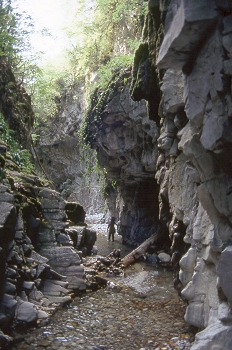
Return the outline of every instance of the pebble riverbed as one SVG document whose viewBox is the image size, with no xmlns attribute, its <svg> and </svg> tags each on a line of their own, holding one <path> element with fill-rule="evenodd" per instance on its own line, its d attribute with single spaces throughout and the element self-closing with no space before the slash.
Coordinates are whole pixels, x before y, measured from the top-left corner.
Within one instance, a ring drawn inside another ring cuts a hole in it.
<svg viewBox="0 0 232 350">
<path fill-rule="evenodd" d="M 125 350 L 174 349 L 185 350 L 190 349 L 194 338 L 194 331 L 184 320 L 185 304 L 178 296 L 172 285 L 172 272 L 141 261 L 126 269 L 124 276 L 116 277 L 108 276 L 109 280 L 108 286 L 95 292 L 89 292 L 79 297 L 75 297 L 73 301 L 69 306 L 57 310 L 47 325 L 31 329 L 26 333 L 18 332 L 15 336 L 19 343 L 12 345 L 11 350 L 27 350 L 32 349 L 45 350 L 66 350 L 70 349 L 99 350 Z M 107 238 L 103 231 L 99 229 L 97 243 L 100 255 L 106 255 L 115 248 L 121 248 L 125 256 L 127 248 L 121 246 L 121 237 L 116 235 L 115 242 L 107 242 Z"/>
</svg>

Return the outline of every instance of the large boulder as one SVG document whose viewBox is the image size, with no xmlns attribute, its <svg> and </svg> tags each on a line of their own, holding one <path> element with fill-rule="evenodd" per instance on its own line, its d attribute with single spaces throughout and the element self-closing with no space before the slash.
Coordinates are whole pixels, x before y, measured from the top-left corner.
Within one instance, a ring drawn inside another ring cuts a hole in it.
<svg viewBox="0 0 232 350">
<path fill-rule="evenodd" d="M 211 325 L 196 335 L 196 338 L 191 350 L 200 350 L 213 349 L 218 350 L 222 349 L 222 345 L 224 350 L 230 350 L 232 346 L 232 326 L 231 324 L 227 324 L 220 322 L 218 322 Z"/>
<path fill-rule="evenodd" d="M 18 297 L 17 304 L 17 305 L 15 313 L 15 317 L 17 321 L 22 322 L 29 323 L 35 323 L 38 317 L 38 310 L 35 304 L 25 301 L 24 301 L 19 298 Z"/>
<path fill-rule="evenodd" d="M 41 252 L 44 256 L 48 258 L 49 265 L 65 280 L 69 283 L 67 288 L 72 291 L 77 292 L 84 291 L 86 288 L 84 268 L 82 264 L 81 265 L 81 260 L 77 252 L 73 247 L 67 247 L 56 247 L 43 249 Z"/>
</svg>

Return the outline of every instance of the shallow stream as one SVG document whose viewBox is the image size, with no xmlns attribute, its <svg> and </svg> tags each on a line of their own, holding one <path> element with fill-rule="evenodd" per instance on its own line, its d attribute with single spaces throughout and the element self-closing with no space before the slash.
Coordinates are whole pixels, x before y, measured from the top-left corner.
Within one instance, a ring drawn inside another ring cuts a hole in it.
<svg viewBox="0 0 232 350">
<path fill-rule="evenodd" d="M 32 349 L 61 350 L 75 349 L 94 350 L 118 350 L 173 349 L 190 349 L 193 336 L 191 329 L 183 320 L 185 306 L 178 296 L 173 287 L 172 272 L 151 264 L 140 262 L 125 270 L 125 276 L 115 277 L 108 277 L 110 282 L 107 287 L 94 292 L 90 292 L 80 297 L 75 297 L 71 305 L 58 310 L 47 325 L 36 329 L 32 329 L 27 335 L 17 335 L 24 340 L 13 346 L 12 350 Z M 116 234 L 114 242 L 108 242 L 105 227 L 101 225 L 94 228 L 98 231 L 97 245 L 99 249 L 99 255 L 107 256 L 114 248 L 121 249 L 122 257 L 131 250 L 121 244 L 121 237 Z"/>
</svg>

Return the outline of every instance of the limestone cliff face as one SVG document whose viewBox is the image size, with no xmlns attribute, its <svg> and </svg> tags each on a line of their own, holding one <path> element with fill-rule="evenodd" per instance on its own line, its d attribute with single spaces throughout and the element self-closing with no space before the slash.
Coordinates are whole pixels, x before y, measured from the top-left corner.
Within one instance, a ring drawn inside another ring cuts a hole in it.
<svg viewBox="0 0 232 350">
<path fill-rule="evenodd" d="M 114 81 L 104 93 L 97 93 L 93 100 L 93 104 L 88 114 L 87 133 L 89 141 L 92 147 L 97 149 L 98 160 L 100 165 L 106 169 L 106 175 L 108 179 L 116 182 L 116 189 L 117 195 L 115 206 L 111 208 L 111 214 L 115 216 L 119 222 L 118 231 L 122 236 L 124 243 L 137 244 L 143 242 L 145 238 L 149 237 L 157 228 L 158 218 L 158 202 L 153 201 L 158 195 L 158 187 L 155 180 L 156 164 L 158 154 L 157 141 L 159 135 L 159 131 L 155 122 L 149 119 L 146 101 L 142 100 L 138 102 L 132 100 L 129 91 L 130 84 L 129 83 L 130 72 L 125 72 L 122 76 Z"/>
<path fill-rule="evenodd" d="M 105 92 L 96 92 L 89 110 L 87 118 L 86 135 L 93 149 L 88 155 L 81 148 L 78 134 L 86 106 L 83 86 L 76 86 L 61 99 L 59 113 L 49 126 L 47 125 L 40 129 L 40 138 L 36 148 L 39 155 L 40 162 L 50 178 L 65 199 L 81 202 L 87 214 L 102 213 L 105 205 L 102 195 L 101 178 L 95 174 L 86 173 L 88 162 L 97 155 L 99 165 L 103 168 L 107 178 L 105 192 L 107 199 L 107 207 L 111 215 L 115 216 L 119 222 L 118 231 L 122 236 L 124 242 L 135 245 L 140 243 L 157 229 L 158 217 L 158 199 L 158 187 L 155 179 L 156 165 L 158 154 L 157 140 L 159 136 L 159 130 L 155 121 L 149 119 L 149 113 L 150 107 L 145 100 L 135 102 L 130 95 L 131 70 L 116 78 Z M 157 84 L 156 89 L 160 90 Z"/>
<path fill-rule="evenodd" d="M 159 216 L 161 221 L 169 229 L 169 235 L 172 240 L 173 264 L 176 269 L 176 283 L 188 304 L 185 316 L 187 322 L 201 329 L 205 329 L 197 335 L 192 349 L 212 349 L 217 347 L 230 350 L 232 343 L 232 315 L 230 311 L 232 299 L 231 287 L 232 235 L 232 165 L 231 161 L 232 141 L 231 109 L 232 105 L 231 88 L 232 64 L 232 27 L 231 2 L 172 0 L 169 5 L 165 21 L 163 42 L 157 47 L 158 55 L 156 62 L 158 69 L 157 73 L 163 77 L 161 89 L 162 93 L 159 111 L 161 126 L 158 142 L 159 155 L 157 162 L 156 178 L 160 188 L 159 198 L 160 208 Z M 156 1 L 156 11 L 159 12 L 163 1 Z M 154 5 L 150 0 L 150 9 Z M 181 257 L 187 248 L 186 254 Z"/>
<path fill-rule="evenodd" d="M 96 102 L 89 116 L 89 139 L 93 147 L 97 148 L 100 164 L 107 169 L 109 179 L 117 180 L 118 187 L 118 212 L 120 223 L 120 230 L 125 242 L 141 241 L 154 230 L 159 216 L 164 232 L 168 232 L 171 242 L 172 262 L 175 274 L 175 286 L 188 304 L 185 316 L 186 321 L 203 331 L 197 334 L 192 350 L 220 348 L 232 349 L 232 316 L 231 312 L 232 294 L 231 290 L 232 232 L 232 127 L 231 119 L 232 113 L 231 81 L 232 73 L 232 5 L 230 1 L 205 0 L 193 1 L 184 0 L 156 1 L 149 0 L 149 10 L 144 31 L 144 42 L 136 52 L 130 90 L 132 101 L 128 96 L 128 88 L 118 81 L 110 93 Z M 159 213 L 157 213 L 157 201 L 159 201 Z"/>
<path fill-rule="evenodd" d="M 65 231 L 70 223 L 67 219 L 66 208 L 67 204 L 58 192 L 51 189 L 35 175 L 22 173 L 17 165 L 8 159 L 6 154 L 5 165 L 1 168 L 0 191 L 0 277 L 1 281 L 0 292 L 0 348 L 7 348 L 12 339 L 1 332 L 8 332 L 11 324 L 33 324 L 46 322 L 59 305 L 71 302 L 70 291 L 82 291 L 86 289 L 85 274 L 81 259 L 70 238 L 69 234 Z M 83 227 L 83 208 L 79 212 Z"/>
<path fill-rule="evenodd" d="M 86 212 L 91 215 L 103 212 L 104 205 L 105 205 L 101 190 L 101 178 L 92 171 L 87 172 L 87 167 L 93 168 L 95 153 L 86 151 L 80 145 L 78 133 L 86 106 L 84 88 L 82 85 L 73 86 L 63 95 L 59 104 L 59 113 L 52 119 L 48 125 L 41 126 L 39 130 L 40 137 L 36 145 L 36 149 L 41 163 L 48 176 L 54 183 L 55 187 L 62 195 L 67 200 L 80 202 L 83 206 Z"/>
</svg>

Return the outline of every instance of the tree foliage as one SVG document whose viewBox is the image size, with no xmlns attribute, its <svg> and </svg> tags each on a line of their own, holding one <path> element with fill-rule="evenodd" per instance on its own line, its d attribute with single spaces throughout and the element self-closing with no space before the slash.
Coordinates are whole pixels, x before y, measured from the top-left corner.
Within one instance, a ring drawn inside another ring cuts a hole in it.
<svg viewBox="0 0 232 350">
<path fill-rule="evenodd" d="M 146 8 L 144 1 L 123 0 L 97 0 L 89 5 L 89 9 L 86 8 L 86 2 L 83 0 L 82 5 L 76 15 L 76 18 L 70 30 L 69 27 L 69 35 L 72 36 L 73 44 L 73 48 L 70 52 L 77 76 L 89 74 L 90 75 L 101 67 L 100 74 L 102 70 L 102 67 L 107 65 L 110 68 L 109 62 L 112 61 L 114 67 L 118 57 L 122 67 L 123 60 L 125 65 L 132 61 L 132 55 L 139 42 L 141 35 L 141 24 Z M 122 57 L 127 57 L 127 59 L 122 60 Z M 88 21 L 86 12 L 88 9 Z"/>
<path fill-rule="evenodd" d="M 35 116 L 35 120 L 40 123 L 48 120 L 54 117 L 58 111 L 58 102 L 67 85 L 65 80 L 69 75 L 64 67 L 54 66 L 51 62 L 47 62 L 47 64 L 42 67 L 38 73 L 36 79 L 34 83 L 34 92 L 32 98 Z"/>
<path fill-rule="evenodd" d="M 36 81 L 33 102 L 38 121 L 43 121 L 50 117 L 55 116 L 58 109 L 57 103 L 63 91 L 70 85 L 74 84 L 79 81 L 84 81 L 87 94 L 91 95 L 97 85 L 104 89 L 118 70 L 122 70 L 132 64 L 134 51 L 138 46 L 141 36 L 141 26 L 146 8 L 146 3 L 141 0 L 133 1 L 135 0 L 94 0 L 90 1 L 80 0 L 77 3 L 76 13 L 73 22 L 65 29 L 72 46 L 64 57 L 62 67 L 56 64 L 44 66 Z M 63 81 L 62 87 L 58 82 Z"/>
<path fill-rule="evenodd" d="M 38 70 L 38 67 L 36 63 L 36 55 L 31 53 L 29 36 L 33 29 L 33 23 L 31 17 L 24 13 L 17 12 L 17 8 L 14 7 L 14 1 L 10 0 L 0 0 L 0 57 L 4 57 L 4 59 L 12 70 L 18 82 L 25 85 L 29 88 L 31 83 L 37 74 Z"/>
<path fill-rule="evenodd" d="M 73 22 L 65 29 L 72 46 L 63 56 L 62 63 L 49 62 L 45 65 L 38 67 L 36 56 L 32 57 L 30 51 L 29 37 L 34 28 L 31 18 L 25 14 L 19 14 L 12 4 L 16 0 L 0 0 L 0 56 L 4 56 L 11 67 L 18 81 L 24 85 L 27 91 L 31 94 L 37 122 L 45 122 L 56 115 L 61 95 L 70 86 L 79 81 L 85 80 L 86 90 L 90 95 L 97 85 L 103 88 L 107 85 L 117 70 L 122 70 L 132 64 L 133 53 L 141 37 L 141 24 L 147 4 L 142 0 L 95 0 L 77 0 L 76 11 Z"/>
<path fill-rule="evenodd" d="M 7 145 L 8 151 L 8 158 L 12 159 L 21 169 L 23 171 L 27 173 L 31 173 L 34 169 L 34 167 L 32 164 L 31 159 L 31 155 L 29 151 L 25 149 L 24 150 L 20 144 L 15 140 L 14 135 L 15 131 L 11 130 L 8 125 L 5 121 L 4 115 L 0 112 L 0 133 L 1 141 L 2 141 Z"/>
</svg>

